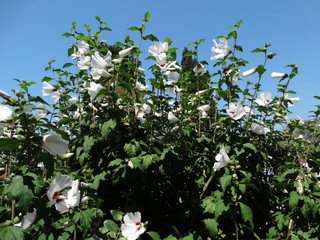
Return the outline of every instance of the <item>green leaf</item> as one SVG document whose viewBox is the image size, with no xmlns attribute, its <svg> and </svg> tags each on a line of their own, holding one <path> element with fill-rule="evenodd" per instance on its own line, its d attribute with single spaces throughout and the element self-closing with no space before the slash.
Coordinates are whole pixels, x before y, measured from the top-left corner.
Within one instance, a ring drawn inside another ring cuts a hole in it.
<svg viewBox="0 0 320 240">
<path fill-rule="evenodd" d="M 202 204 L 201 205 L 204 209 L 204 213 L 208 212 L 210 214 L 214 213 L 214 212 L 216 208 L 216 204 L 214 202 L 214 198 L 213 196 L 209 196 L 207 197 L 202 200 Z"/>
<path fill-rule="evenodd" d="M 94 181 L 90 186 L 92 189 L 97 190 L 100 184 L 101 179 L 102 180 L 105 180 L 106 172 L 104 171 L 94 177 Z"/>
<path fill-rule="evenodd" d="M 277 226 L 279 230 L 282 230 L 284 225 L 285 220 L 285 216 L 282 214 L 280 214 L 276 216 L 275 219 L 277 223 Z"/>
<path fill-rule="evenodd" d="M 160 235 L 157 233 L 153 231 L 150 231 L 146 233 L 149 234 L 152 238 L 154 240 L 161 240 Z"/>
<path fill-rule="evenodd" d="M 84 138 L 83 149 L 85 152 L 89 153 L 91 149 L 97 140 L 93 137 L 92 136 L 90 137 L 86 135 Z"/>
<path fill-rule="evenodd" d="M 150 34 L 143 37 L 144 40 L 158 41 L 158 38 L 153 35 L 154 34 Z"/>
<path fill-rule="evenodd" d="M 150 12 L 146 12 L 144 16 L 143 21 L 147 22 L 149 20 L 151 16 Z"/>
<path fill-rule="evenodd" d="M 205 219 L 204 222 L 206 226 L 206 228 L 208 231 L 211 237 L 212 236 L 216 236 L 218 233 L 218 222 L 214 219 Z"/>
<path fill-rule="evenodd" d="M 222 199 L 220 199 L 216 201 L 216 207 L 214 213 L 216 221 L 220 215 L 225 211 L 226 211 L 230 208 L 228 204 L 227 207 Z"/>
<path fill-rule="evenodd" d="M 222 176 L 220 179 L 221 189 L 222 187 L 223 192 L 225 192 L 227 185 L 228 187 L 231 183 L 232 177 L 231 175 L 225 175 L 227 176 Z"/>
<path fill-rule="evenodd" d="M 239 184 L 239 189 L 244 195 L 246 191 L 246 185 L 244 184 Z"/>
<path fill-rule="evenodd" d="M 260 78 L 266 70 L 263 65 L 258 65 L 260 66 L 256 67 L 256 71 L 258 72 Z"/>
<path fill-rule="evenodd" d="M 28 187 L 29 186 L 24 185 L 22 176 L 18 175 L 17 174 L 5 188 L 3 193 L 8 195 L 10 199 L 16 199 L 16 207 L 17 207 L 23 210 L 27 210 L 32 202 L 33 197 L 33 193 L 32 192 Z"/>
<path fill-rule="evenodd" d="M 300 199 L 300 195 L 296 192 L 295 191 L 290 193 L 289 202 L 289 207 L 292 209 L 296 207 L 297 206 Z"/>
<path fill-rule="evenodd" d="M 253 53 L 265 52 L 263 49 L 257 48 L 251 51 Z"/>
<path fill-rule="evenodd" d="M 111 166 L 116 166 L 121 165 L 121 163 L 125 160 L 120 159 L 116 159 L 112 161 L 111 161 L 108 166 L 110 167 Z"/>
<path fill-rule="evenodd" d="M 38 193 L 41 191 L 41 187 L 42 187 L 41 183 L 39 179 L 39 176 L 34 173 L 30 172 L 28 172 L 23 176 L 23 180 L 24 184 L 28 186 L 33 192 Z"/>
<path fill-rule="evenodd" d="M 249 222 L 252 229 L 254 227 L 253 220 L 253 214 L 251 208 L 245 204 L 241 202 L 239 202 L 242 218 L 245 222 Z"/>
<path fill-rule="evenodd" d="M 256 154 L 257 150 L 256 148 L 253 144 L 249 143 L 246 143 L 242 145 L 245 146 L 245 147 L 250 149 L 254 151 Z"/>
<path fill-rule="evenodd" d="M 24 238 L 24 234 L 22 230 L 22 228 L 13 226 L 3 226 L 5 227 L 0 227 L 0 240 L 23 240 Z"/>
<path fill-rule="evenodd" d="M 105 232 L 112 232 L 117 233 L 119 230 L 119 228 L 117 224 L 113 221 L 108 219 L 109 220 L 105 220 L 103 224 L 104 224 L 104 228 L 108 231 Z"/>
<path fill-rule="evenodd" d="M 73 63 L 65 63 L 62 68 L 66 68 L 74 65 Z"/>
<path fill-rule="evenodd" d="M 74 35 L 72 34 L 67 32 L 61 35 L 65 37 L 70 37 Z"/>
<path fill-rule="evenodd" d="M 101 19 L 99 18 L 101 17 L 96 16 L 95 19 L 100 23 L 102 23 Z"/>
<path fill-rule="evenodd" d="M 110 210 L 112 217 L 113 215 L 114 220 L 118 221 L 122 221 L 122 220 L 124 213 L 122 211 L 114 210 Z"/>
<path fill-rule="evenodd" d="M 85 231 L 90 229 L 94 215 L 95 214 L 93 209 L 88 209 L 84 211 L 76 211 L 74 217 L 73 216 L 73 221 L 77 222 L 81 229 Z"/>
<path fill-rule="evenodd" d="M 110 120 L 104 123 L 101 128 L 101 133 L 102 137 L 106 138 L 110 133 L 116 126 L 116 121 L 112 119 L 110 119 Z"/>
<path fill-rule="evenodd" d="M 277 229 L 275 227 L 271 227 L 268 232 L 268 236 L 267 234 L 268 238 L 273 238 L 277 233 Z"/>
<path fill-rule="evenodd" d="M 13 139 L 11 139 L 1 138 L 0 141 L 0 152 L 6 151 L 10 151 L 17 150 L 19 148 L 20 144 L 17 140 Z"/>
<path fill-rule="evenodd" d="M 128 28 L 128 30 L 133 31 L 141 31 L 141 29 L 135 26 Z"/>
<path fill-rule="evenodd" d="M 162 240 L 177 240 L 177 238 L 171 235 L 170 235 L 164 239 Z"/>
<path fill-rule="evenodd" d="M 147 169 L 149 165 L 150 165 L 158 160 L 160 158 L 155 154 L 149 154 L 151 155 L 147 155 L 143 156 L 143 160 L 142 167 L 145 169 Z"/>
</svg>

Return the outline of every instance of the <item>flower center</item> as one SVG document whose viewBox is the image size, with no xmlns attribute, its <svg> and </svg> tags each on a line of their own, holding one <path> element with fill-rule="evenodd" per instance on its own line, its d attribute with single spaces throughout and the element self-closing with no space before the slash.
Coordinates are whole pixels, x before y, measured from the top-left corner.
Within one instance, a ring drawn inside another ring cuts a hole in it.
<svg viewBox="0 0 320 240">
<path fill-rule="evenodd" d="M 136 224 L 137 227 L 138 232 L 142 227 L 141 223 L 140 222 L 136 222 L 135 226 Z"/>
<path fill-rule="evenodd" d="M 58 191 L 54 192 L 54 193 L 52 197 L 52 199 L 56 199 L 56 203 L 58 203 L 62 201 L 65 197 Z"/>
</svg>

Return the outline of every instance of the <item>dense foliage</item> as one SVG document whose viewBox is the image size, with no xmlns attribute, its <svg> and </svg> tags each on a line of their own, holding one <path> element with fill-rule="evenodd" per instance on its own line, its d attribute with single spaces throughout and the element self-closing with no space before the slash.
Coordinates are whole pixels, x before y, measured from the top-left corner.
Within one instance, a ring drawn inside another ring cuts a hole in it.
<svg viewBox="0 0 320 240">
<path fill-rule="evenodd" d="M 181 65 L 177 61 L 177 49 L 170 47 L 171 39 L 160 41 L 153 34 L 145 35 L 145 25 L 151 15 L 146 12 L 141 26 L 128 28 L 142 39 L 137 45 L 128 35 L 125 40 L 111 45 L 100 39 L 102 33 L 111 29 L 97 16 L 100 25 L 97 31 L 92 33 L 89 25 L 85 25 L 86 33 L 81 33 L 74 22 L 71 31 L 62 35 L 74 39 L 75 43 L 68 50 L 68 54 L 74 61 L 56 69 L 52 60 L 46 70 L 53 74 L 43 78 L 43 97 L 30 95 L 29 88 L 36 83 L 17 79 L 19 89 L 13 91 L 14 95 L 0 92 L 4 104 L 0 109 L 1 115 L 0 160 L 1 174 L 0 239 L 155 239 L 318 239 L 320 226 L 319 142 L 318 118 L 320 109 L 315 110 L 313 119 L 305 122 L 297 118 L 288 120 L 289 106 L 298 99 L 289 97 L 289 84 L 299 71 L 295 64 L 287 65 L 288 73 L 273 73 L 272 77 L 278 79 L 278 95 L 272 98 L 270 93 L 261 91 L 261 80 L 271 78 L 265 75 L 267 62 L 272 60 L 276 54 L 269 52 L 270 44 L 254 49 L 251 54 L 263 55 L 264 61 L 259 64 L 251 64 L 237 55 L 244 50 L 237 43 L 238 31 L 241 21 L 232 26 L 230 32 L 214 41 L 211 63 L 198 60 L 198 47 L 205 39 L 191 43 L 184 51 Z M 141 46 L 142 41 L 150 42 L 149 54 Z M 151 65 L 146 72 L 142 67 L 142 63 Z M 241 81 L 247 83 L 243 89 L 240 85 Z"/>
</svg>

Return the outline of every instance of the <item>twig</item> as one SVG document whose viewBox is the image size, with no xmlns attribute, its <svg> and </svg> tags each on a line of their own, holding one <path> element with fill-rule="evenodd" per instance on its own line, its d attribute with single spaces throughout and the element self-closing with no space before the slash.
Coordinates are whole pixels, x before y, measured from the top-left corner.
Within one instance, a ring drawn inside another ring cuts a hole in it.
<svg viewBox="0 0 320 240">
<path fill-rule="evenodd" d="M 202 199 L 204 194 L 206 191 L 209 185 L 213 179 L 213 175 L 210 176 L 210 177 L 203 188 L 202 193 L 200 195 L 200 199 Z"/>
<path fill-rule="evenodd" d="M 294 220 L 290 219 L 287 233 L 286 240 L 289 240 L 289 238 L 291 235 L 291 233 L 294 227 L 293 222 L 293 221 Z"/>
<path fill-rule="evenodd" d="M 0 91 L 0 97 L 1 97 L 9 102 L 11 102 L 10 98 L 12 98 L 10 95 L 5 92 L 1 90 Z"/>
</svg>

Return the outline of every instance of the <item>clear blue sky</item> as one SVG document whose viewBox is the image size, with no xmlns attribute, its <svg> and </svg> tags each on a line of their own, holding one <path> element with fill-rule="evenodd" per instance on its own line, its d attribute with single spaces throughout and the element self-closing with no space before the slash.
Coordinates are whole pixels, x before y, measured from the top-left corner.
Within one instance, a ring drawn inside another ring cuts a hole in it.
<svg viewBox="0 0 320 240">
<path fill-rule="evenodd" d="M 173 41 L 172 46 L 179 48 L 179 54 L 187 44 L 203 38 L 208 39 L 200 48 L 200 60 L 206 60 L 211 65 L 207 68 L 212 72 L 213 63 L 210 59 L 212 43 L 212 39 L 229 32 L 227 28 L 240 20 L 244 21 L 239 31 L 239 37 L 238 44 L 243 46 L 246 53 L 258 47 L 262 47 L 264 43 L 272 43 L 271 51 L 280 54 L 267 64 L 268 71 L 262 82 L 262 88 L 266 91 L 274 91 L 277 80 L 270 78 L 270 72 L 289 72 L 284 66 L 288 64 L 295 63 L 299 65 L 299 74 L 293 81 L 290 89 L 295 91 L 301 100 L 290 109 L 294 112 L 293 117 L 298 115 L 305 119 L 309 115 L 308 111 L 314 110 L 314 105 L 320 103 L 313 99 L 313 95 L 320 95 L 320 81 L 318 72 L 320 68 L 320 0 L 270 0 L 266 1 L 248 0 L 241 1 L 237 0 L 221 1 L 212 0 L 196 1 L 187 0 L 181 1 L 166 0 L 158 1 L 143 0 L 129 1 L 93 0 L 89 1 L 79 0 L 0 0 L 0 44 L 1 48 L 0 61 L 0 89 L 10 93 L 16 86 L 15 78 L 38 82 L 38 86 L 34 88 L 33 93 L 41 95 L 41 79 L 48 74 L 44 69 L 52 58 L 58 61 L 56 67 L 60 67 L 63 63 L 72 61 L 67 56 L 67 50 L 72 40 L 60 36 L 70 30 L 72 21 L 76 21 L 83 32 L 83 24 L 90 24 L 93 30 L 98 25 L 94 16 L 99 16 L 113 31 L 103 36 L 107 42 L 122 41 L 127 34 L 137 35 L 126 29 L 132 26 L 139 26 L 145 12 L 151 12 L 151 18 L 147 26 L 147 32 L 155 35 L 161 40 L 169 36 Z M 243 55 L 249 62 L 248 68 L 254 67 L 263 62 L 262 56 L 256 53 Z M 145 42 L 142 47 L 148 56 L 147 50 L 151 42 Z M 147 68 L 152 64 L 148 61 L 144 67 Z"/>
</svg>

